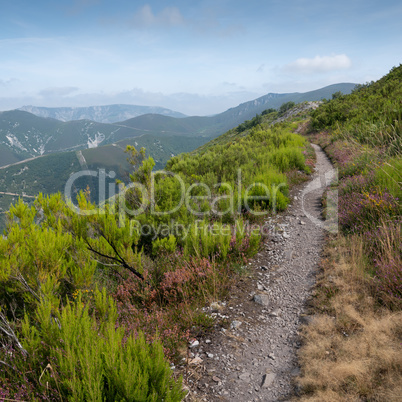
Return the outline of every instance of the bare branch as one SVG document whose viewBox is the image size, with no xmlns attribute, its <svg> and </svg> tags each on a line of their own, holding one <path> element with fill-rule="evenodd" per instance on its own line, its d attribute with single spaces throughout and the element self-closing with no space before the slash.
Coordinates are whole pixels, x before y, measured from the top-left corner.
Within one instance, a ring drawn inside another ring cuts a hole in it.
<svg viewBox="0 0 402 402">
<path fill-rule="evenodd" d="M 143 281 L 145 280 L 142 274 L 140 273 L 128 264 L 119 254 L 116 248 L 113 243 L 109 241 L 105 235 L 100 231 L 100 233 L 102 236 L 108 243 L 112 248 L 115 253 L 116 253 L 117 257 L 115 257 L 108 255 L 104 254 L 93 248 L 91 244 L 89 243 L 88 239 L 85 239 L 87 246 L 88 249 L 94 253 L 100 256 L 116 262 L 119 265 L 127 269 L 133 273 L 136 276 Z"/>
<path fill-rule="evenodd" d="M 28 356 L 28 353 L 23 347 L 12 329 L 7 320 L 7 319 L 4 314 L 0 312 L 0 331 L 4 334 L 14 342 L 20 350 L 24 356 Z"/>
<path fill-rule="evenodd" d="M 9 364 L 1 360 L 0 359 L 0 364 L 2 364 L 12 369 L 13 370 L 17 370 L 15 369 Z"/>
<path fill-rule="evenodd" d="M 38 302 L 40 302 L 40 298 L 37 294 L 30 286 L 20 272 L 17 277 L 13 278 L 15 279 L 21 283 L 25 290 L 29 292 Z"/>
</svg>

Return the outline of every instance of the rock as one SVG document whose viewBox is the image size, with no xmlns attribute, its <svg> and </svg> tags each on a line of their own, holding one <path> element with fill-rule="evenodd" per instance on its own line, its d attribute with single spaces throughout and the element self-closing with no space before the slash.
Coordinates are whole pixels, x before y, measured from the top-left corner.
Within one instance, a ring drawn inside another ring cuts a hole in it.
<svg viewBox="0 0 402 402">
<path fill-rule="evenodd" d="M 214 381 L 218 383 L 222 380 L 218 377 L 216 376 L 214 376 L 212 377 L 213 381 Z"/>
<path fill-rule="evenodd" d="M 251 374 L 249 372 L 245 372 L 239 375 L 239 379 L 243 380 L 241 381 L 250 382 L 251 380 Z"/>
<path fill-rule="evenodd" d="M 212 304 L 211 302 L 210 308 L 212 312 L 218 312 L 222 310 L 222 306 L 218 303 L 217 302 L 213 302 Z"/>
<path fill-rule="evenodd" d="M 211 353 L 206 353 L 208 358 L 212 358 L 215 356 Z"/>
<path fill-rule="evenodd" d="M 261 266 L 260 269 L 266 271 L 269 269 L 265 266 Z"/>
<path fill-rule="evenodd" d="M 231 324 L 231 326 L 230 324 L 231 329 L 236 329 L 243 323 L 240 321 L 234 320 Z"/>
<path fill-rule="evenodd" d="M 194 365 L 202 363 L 204 361 L 199 357 L 198 356 L 193 359 L 188 363 Z"/>
<path fill-rule="evenodd" d="M 194 340 L 190 342 L 189 347 L 192 348 L 199 346 L 199 342 L 198 340 Z"/>
<path fill-rule="evenodd" d="M 290 235 L 285 232 L 282 234 L 283 237 L 287 239 L 290 238 Z"/>
<path fill-rule="evenodd" d="M 275 360 L 275 357 L 273 353 L 269 354 L 268 353 L 268 357 L 273 360 Z"/>
<path fill-rule="evenodd" d="M 273 382 L 275 379 L 276 375 L 273 373 L 268 373 L 270 374 L 265 374 L 263 377 L 261 388 L 266 388 L 270 387 Z"/>
<path fill-rule="evenodd" d="M 299 224 L 300 222 L 300 225 L 305 225 L 306 223 L 304 221 L 300 220 Z"/>
<path fill-rule="evenodd" d="M 205 342 L 207 344 L 211 344 L 212 341 L 210 339 L 206 339 Z"/>
<path fill-rule="evenodd" d="M 268 306 L 269 304 L 269 299 L 268 295 L 264 294 L 255 294 L 253 298 L 253 301 L 258 304 L 265 306 Z"/>
</svg>

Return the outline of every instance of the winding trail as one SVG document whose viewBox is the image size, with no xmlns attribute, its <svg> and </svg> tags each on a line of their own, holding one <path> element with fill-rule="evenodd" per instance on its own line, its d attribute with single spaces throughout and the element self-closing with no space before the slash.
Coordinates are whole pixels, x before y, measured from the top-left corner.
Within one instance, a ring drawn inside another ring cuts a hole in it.
<svg viewBox="0 0 402 402">
<path fill-rule="evenodd" d="M 324 222 L 322 218 L 321 195 L 334 176 L 335 171 L 326 155 L 318 146 L 313 145 L 317 156 L 316 169 L 311 181 L 294 191 L 292 204 L 284 215 L 278 215 L 267 220 L 267 224 L 275 229 L 251 264 L 254 279 L 250 288 L 240 286 L 230 298 L 219 314 L 226 316 L 230 324 L 229 328 L 200 341 L 200 346 L 191 350 L 194 356 L 202 359 L 201 369 L 195 369 L 193 376 L 189 381 L 192 395 L 203 401 L 279 401 L 288 400 L 294 393 L 293 379 L 300 372 L 297 361 L 297 349 L 301 346 L 298 331 L 300 324 L 308 322 L 309 318 L 303 312 L 314 283 L 324 239 Z"/>
<path fill-rule="evenodd" d="M 33 196 L 24 194 L 20 194 L 8 192 L 0 192 L 0 195 L 6 195 L 19 197 L 24 198 L 36 198 L 36 196 Z"/>
</svg>

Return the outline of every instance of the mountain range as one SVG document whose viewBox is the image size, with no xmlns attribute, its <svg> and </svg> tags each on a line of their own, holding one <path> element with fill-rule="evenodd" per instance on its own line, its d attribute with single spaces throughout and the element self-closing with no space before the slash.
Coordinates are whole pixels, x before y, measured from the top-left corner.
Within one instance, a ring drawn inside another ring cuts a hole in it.
<svg viewBox="0 0 402 402">
<path fill-rule="evenodd" d="M 150 135 L 163 138 L 168 136 L 177 138 L 184 136 L 194 138 L 194 145 L 198 146 L 202 141 L 206 142 L 210 139 L 214 138 L 268 108 L 278 108 L 281 104 L 291 101 L 296 103 L 330 98 L 332 94 L 339 91 L 345 94 L 351 92 L 355 84 L 344 83 L 328 86 L 317 90 L 304 93 L 294 93 L 280 94 L 270 93 L 252 101 L 246 102 L 217 115 L 209 116 L 174 117 L 166 114 L 146 113 L 130 119 L 112 123 L 104 123 L 87 119 L 62 121 L 49 117 L 41 117 L 31 112 L 42 114 L 46 113 L 56 115 L 64 110 L 63 118 L 78 116 L 84 117 L 95 116 L 99 120 L 110 120 L 114 117 L 125 115 L 128 105 L 115 105 L 86 108 L 40 108 L 30 107 L 30 112 L 22 110 L 16 110 L 0 112 L 0 166 L 6 166 L 24 160 L 56 152 L 62 152 L 96 148 L 102 145 L 112 144 L 125 139 Z M 102 109 L 106 115 L 103 119 L 100 115 Z M 143 111 L 149 111 L 151 107 L 143 107 Z M 178 150 L 173 149 L 171 153 L 177 154 Z M 142 110 L 135 106 L 137 113 Z M 165 112 L 169 109 L 160 108 Z"/>
<path fill-rule="evenodd" d="M 296 103 L 331 98 L 332 94 L 339 91 L 345 94 L 351 92 L 356 84 L 336 84 L 312 92 L 281 94 L 270 93 L 252 101 L 246 102 L 217 115 L 184 117 L 184 115 L 174 116 L 159 114 L 145 114 L 114 123 L 103 123 L 87 119 L 67 121 L 62 121 L 49 117 L 36 116 L 33 112 L 43 113 L 43 109 L 61 109 L 59 108 L 30 108 L 31 112 L 20 110 L 0 112 L 0 234 L 5 224 L 5 213 L 18 196 L 23 196 L 26 201 L 32 201 L 39 192 L 47 194 L 63 191 L 68 178 L 74 173 L 91 170 L 97 172 L 100 168 L 113 173 L 113 179 L 109 179 L 105 186 L 113 185 L 116 178 L 127 182 L 130 168 L 125 151 L 126 145 L 132 145 L 139 149 L 143 146 L 155 161 L 155 169 L 162 169 L 171 157 L 180 153 L 193 151 L 212 140 L 216 142 L 221 134 L 233 135 L 233 130 L 229 130 L 248 120 L 252 123 L 255 116 L 268 109 L 277 109 L 283 104 L 291 101 Z M 74 193 L 89 186 L 93 188 L 93 178 L 85 177 L 75 183 Z M 120 113 L 116 104 L 104 108 L 106 120 L 112 118 L 106 114 L 111 111 L 116 115 L 124 115 L 124 104 Z M 80 116 L 89 117 L 82 109 Z M 65 113 L 63 119 L 74 115 Z M 93 194 L 93 200 L 97 200 L 97 194 Z M 101 116 L 95 114 L 97 119 L 102 120 Z M 101 110 L 94 107 L 87 110 Z M 62 108 L 70 111 L 74 108 Z"/>
<path fill-rule="evenodd" d="M 18 109 L 24 111 L 31 113 L 39 117 L 50 118 L 56 119 L 65 122 L 75 120 L 90 120 L 101 123 L 114 123 L 136 117 L 145 114 L 157 114 L 179 118 L 187 116 L 183 114 L 166 108 L 154 106 L 145 106 L 121 104 L 116 104 L 112 105 L 97 106 L 83 107 L 48 107 L 24 106 Z"/>
</svg>

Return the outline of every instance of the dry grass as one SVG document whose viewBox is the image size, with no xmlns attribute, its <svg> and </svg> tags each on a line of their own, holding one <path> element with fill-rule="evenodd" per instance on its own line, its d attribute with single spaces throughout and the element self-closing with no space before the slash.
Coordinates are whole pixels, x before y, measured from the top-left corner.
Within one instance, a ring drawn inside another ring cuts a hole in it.
<svg viewBox="0 0 402 402">
<path fill-rule="evenodd" d="M 323 269 L 311 306 L 314 317 L 310 325 L 303 328 L 304 343 L 299 355 L 302 371 L 298 381 L 302 391 L 301 400 L 313 401 L 400 401 L 402 393 L 402 313 L 379 307 L 373 296 L 371 278 L 367 273 L 367 261 L 363 248 L 362 240 L 358 237 L 345 238 L 340 236 L 327 244 L 326 257 L 321 265 Z"/>
</svg>

